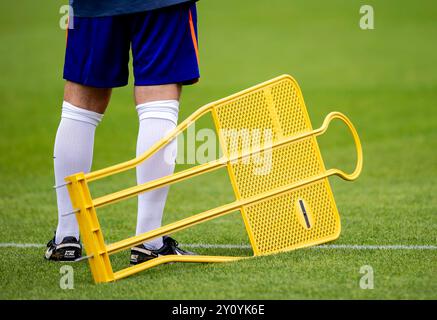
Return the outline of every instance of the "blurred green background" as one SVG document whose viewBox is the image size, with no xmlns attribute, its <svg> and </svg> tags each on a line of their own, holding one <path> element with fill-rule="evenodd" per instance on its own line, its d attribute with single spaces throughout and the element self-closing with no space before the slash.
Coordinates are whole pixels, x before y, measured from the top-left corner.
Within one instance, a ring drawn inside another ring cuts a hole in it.
<svg viewBox="0 0 437 320">
<path fill-rule="evenodd" d="M 359 180 L 353 184 L 331 179 L 342 220 L 343 232 L 336 244 L 409 245 L 437 245 L 436 193 L 437 159 L 437 3 L 432 0 L 408 1 L 282 0 L 260 1 L 203 0 L 198 3 L 201 80 L 199 84 L 184 88 L 180 119 L 184 119 L 200 106 L 281 74 L 289 73 L 300 83 L 314 127 L 318 127 L 327 113 L 336 110 L 348 114 L 362 137 L 365 159 L 364 170 Z M 0 250 L 0 298 L 253 298 L 437 298 L 437 250 L 397 250 L 353 251 L 329 249 L 323 250 L 304 250 L 225 265 L 182 265 L 164 266 L 114 284 L 94 286 L 86 264 L 75 265 L 76 289 L 69 291 L 59 289 L 59 266 L 42 261 L 43 248 L 19 248 L 2 246 Z M 63 91 L 62 69 L 65 46 L 65 31 L 59 27 L 61 1 L 42 2 L 23 0 L 18 2 L 0 1 L 0 243 L 45 243 L 52 235 L 57 220 L 52 168 L 53 143 L 60 115 Z M 97 131 L 93 169 L 101 168 L 134 157 L 138 122 L 133 100 L 132 78 L 128 87 L 116 89 L 104 120 Z M 232 193 L 222 172 L 171 188 L 165 221 L 171 221 L 232 200 Z M 179 241 L 187 243 L 246 243 L 247 239 L 237 213 L 177 235 Z M 344 127 L 334 125 L 320 141 L 327 167 L 354 168 L 353 142 Z M 102 223 L 106 238 L 110 242 L 133 234 L 135 223 L 135 200 L 103 209 Z M 102 193 L 134 184 L 133 174 L 127 174 L 96 185 L 93 191 Z M 375 290 L 361 290 L 358 285 L 360 267 L 366 263 L 375 267 Z M 375 12 L 375 30 L 361 30 L 359 8 L 365 4 L 372 5 Z M 246 249 L 228 253 L 218 249 L 203 249 L 202 254 L 251 254 Z M 113 262 L 119 267 L 126 266 L 127 257 L 122 255 Z M 205 120 L 198 127 L 209 126 Z"/>
</svg>

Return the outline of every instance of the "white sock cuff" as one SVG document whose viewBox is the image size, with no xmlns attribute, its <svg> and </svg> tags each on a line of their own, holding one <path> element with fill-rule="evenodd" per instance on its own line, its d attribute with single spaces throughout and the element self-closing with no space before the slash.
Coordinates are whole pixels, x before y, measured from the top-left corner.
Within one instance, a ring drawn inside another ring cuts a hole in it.
<svg viewBox="0 0 437 320">
<path fill-rule="evenodd" d="M 159 101 L 154 101 L 141 104 L 136 107 L 140 121 L 144 119 L 150 118 L 154 118 L 165 119 L 171 121 L 177 126 L 179 107 L 179 102 L 176 100 L 161 100 Z"/>
<path fill-rule="evenodd" d="M 88 123 L 97 126 L 103 118 L 103 114 L 102 114 L 81 108 L 75 106 L 68 102 L 64 101 L 62 107 L 62 113 L 61 117 L 64 118 L 80 121 Z"/>
</svg>

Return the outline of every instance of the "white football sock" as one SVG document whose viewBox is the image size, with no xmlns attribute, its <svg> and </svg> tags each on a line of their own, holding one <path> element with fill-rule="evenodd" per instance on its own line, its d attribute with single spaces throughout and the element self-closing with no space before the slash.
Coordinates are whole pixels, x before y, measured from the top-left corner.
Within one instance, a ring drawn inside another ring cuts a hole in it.
<svg viewBox="0 0 437 320">
<path fill-rule="evenodd" d="M 94 136 L 96 127 L 104 115 L 76 107 L 69 103 L 64 101 L 62 109 L 61 121 L 59 125 L 56 137 L 54 149 L 54 163 L 55 179 L 56 187 L 65 184 L 65 177 L 78 172 L 90 172 L 93 154 Z M 55 242 L 58 244 L 67 236 L 72 236 L 79 240 L 79 230 L 76 218 L 74 214 L 66 216 L 61 215 L 73 211 L 66 185 L 56 188 L 58 211 L 58 223 Z"/>
<path fill-rule="evenodd" d="M 179 103 L 176 99 L 150 102 L 138 105 L 137 110 L 140 122 L 136 153 L 138 157 L 145 152 L 159 140 L 165 136 L 170 131 L 176 127 L 179 107 Z M 163 212 L 168 192 L 168 187 L 160 188 L 138 195 L 138 212 L 136 234 L 138 235 L 157 228 L 161 226 Z M 177 149 L 177 141 L 175 139 L 144 162 L 137 167 L 137 183 L 141 184 L 173 173 L 174 169 Z M 157 249 L 161 248 L 163 244 L 162 237 L 159 237 L 143 244 L 150 249 Z"/>
</svg>

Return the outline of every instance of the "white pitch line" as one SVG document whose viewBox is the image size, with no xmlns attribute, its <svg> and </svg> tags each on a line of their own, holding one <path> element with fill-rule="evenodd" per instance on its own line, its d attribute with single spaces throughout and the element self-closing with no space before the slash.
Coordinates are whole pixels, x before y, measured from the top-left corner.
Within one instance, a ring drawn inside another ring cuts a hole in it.
<svg viewBox="0 0 437 320">
<path fill-rule="evenodd" d="M 308 248 L 311 249 L 335 249 L 358 250 L 437 250 L 437 245 L 367 245 L 345 244 L 333 244 L 329 245 L 321 245 Z M 249 249 L 252 247 L 250 245 L 240 244 L 207 244 L 200 243 L 196 244 L 180 244 L 184 247 L 195 248 L 220 249 Z M 45 244 L 31 243 L 0 243 L 0 248 L 38 248 L 45 247 Z"/>
<path fill-rule="evenodd" d="M 11 247 L 16 248 L 33 248 L 44 247 L 46 246 L 42 244 L 32 243 L 0 243 L 0 248 L 7 248 Z"/>
<path fill-rule="evenodd" d="M 308 248 L 311 249 L 340 249 L 363 250 L 437 250 L 437 246 L 429 245 L 357 245 L 349 244 L 337 245 L 334 244 L 330 245 L 321 245 Z M 249 249 L 252 247 L 249 245 L 225 244 L 182 244 L 180 245 L 192 248 L 205 248 L 228 249 Z"/>
<path fill-rule="evenodd" d="M 340 245 L 342 244 L 337 245 L 333 244 L 334 245 L 322 245 L 311 248 L 316 249 L 341 249 L 364 250 L 437 250 L 437 246 L 431 245 L 345 245 Z"/>
<path fill-rule="evenodd" d="M 182 248 L 184 245 L 185 247 L 194 248 L 204 248 L 223 249 L 250 249 L 251 247 L 250 245 L 240 244 L 205 244 L 199 243 L 197 244 L 181 244 Z"/>
</svg>

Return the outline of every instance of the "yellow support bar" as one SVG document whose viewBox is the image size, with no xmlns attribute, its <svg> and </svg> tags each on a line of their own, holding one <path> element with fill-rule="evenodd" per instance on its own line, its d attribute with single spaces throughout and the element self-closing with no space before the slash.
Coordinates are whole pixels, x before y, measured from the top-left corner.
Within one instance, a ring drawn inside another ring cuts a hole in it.
<svg viewBox="0 0 437 320">
<path fill-rule="evenodd" d="M 216 256 L 198 256 L 176 255 L 169 255 L 167 256 L 162 256 L 148 261 L 137 265 L 132 266 L 114 273 L 114 280 L 118 280 L 129 276 L 134 274 L 157 266 L 162 264 L 174 262 L 199 263 L 222 263 L 235 261 L 240 260 L 246 257 L 238 257 Z"/>
<path fill-rule="evenodd" d="M 174 139 L 191 124 L 202 116 L 209 112 L 212 108 L 210 106 L 206 105 L 195 112 L 189 117 L 180 124 L 173 130 L 168 133 L 168 135 L 156 143 L 147 151 L 138 157 L 128 161 L 106 168 L 85 174 L 85 179 L 89 182 L 113 175 L 119 173 L 126 171 L 130 169 L 134 168 L 144 161 L 148 159 L 151 155 L 155 153 Z"/>
<path fill-rule="evenodd" d="M 122 200 L 130 198 L 144 192 L 163 187 L 170 184 L 185 180 L 194 176 L 202 174 L 224 166 L 226 165 L 221 159 L 204 164 L 167 176 L 158 179 L 120 191 L 97 198 L 92 202 L 96 208 L 102 207 L 109 204 L 115 203 Z"/>
<path fill-rule="evenodd" d="M 94 206 L 93 207 L 91 197 L 87 183 L 83 174 L 77 174 L 66 178 L 71 183 L 67 185 L 73 207 L 80 209 L 76 214 L 82 238 L 87 255 L 92 256 L 89 260 L 90 268 L 93 276 L 96 283 L 114 281 L 114 276 L 106 247 Z"/>
</svg>

